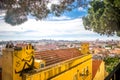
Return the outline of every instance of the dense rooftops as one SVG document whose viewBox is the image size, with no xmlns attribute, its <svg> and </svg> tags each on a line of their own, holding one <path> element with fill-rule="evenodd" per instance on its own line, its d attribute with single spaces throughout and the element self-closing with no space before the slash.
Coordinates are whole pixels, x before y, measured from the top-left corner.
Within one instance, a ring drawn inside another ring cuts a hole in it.
<svg viewBox="0 0 120 80">
<path fill-rule="evenodd" d="M 24 47 L 28 46 L 28 44 L 16 44 L 16 47 Z"/>
</svg>

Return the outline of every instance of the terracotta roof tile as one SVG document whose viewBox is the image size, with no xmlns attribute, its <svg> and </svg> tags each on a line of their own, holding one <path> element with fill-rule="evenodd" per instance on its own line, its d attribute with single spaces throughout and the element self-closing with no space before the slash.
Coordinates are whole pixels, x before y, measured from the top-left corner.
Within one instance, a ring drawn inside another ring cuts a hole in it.
<svg viewBox="0 0 120 80">
<path fill-rule="evenodd" d="M 50 50 L 39 52 L 35 52 L 35 58 L 45 60 L 46 62 L 46 66 L 60 62 L 66 60 L 76 57 L 82 55 L 78 49 L 72 48 L 68 48 L 70 49 L 64 49 L 54 50 Z"/>
<path fill-rule="evenodd" d="M 114 50 L 110 50 L 110 53 L 120 54 L 120 49 L 116 49 Z"/>
<path fill-rule="evenodd" d="M 103 60 L 93 60 L 92 63 L 92 78 L 94 78 L 97 72 L 97 71 L 99 68 L 102 61 Z"/>
<path fill-rule="evenodd" d="M 25 47 L 29 45 L 24 43 L 25 44 L 20 43 L 22 44 L 16 44 L 17 47 Z"/>
</svg>

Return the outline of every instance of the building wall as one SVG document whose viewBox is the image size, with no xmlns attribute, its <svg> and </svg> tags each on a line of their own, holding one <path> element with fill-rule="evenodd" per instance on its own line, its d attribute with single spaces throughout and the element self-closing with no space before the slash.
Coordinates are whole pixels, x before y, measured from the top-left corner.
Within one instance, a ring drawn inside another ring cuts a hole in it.
<svg viewBox="0 0 120 80">
<path fill-rule="evenodd" d="M 7 50 L 3 50 L 3 54 L 2 59 L 4 62 L 2 64 L 2 80 L 9 80 L 7 79 L 11 80 L 15 80 L 13 78 L 13 55 L 12 55 L 14 50 L 13 49 L 9 49 Z"/>
<path fill-rule="evenodd" d="M 57 63 L 53 65 L 47 66 L 43 68 L 39 69 L 30 69 L 34 71 L 31 71 L 27 70 L 30 72 L 25 73 L 25 69 L 32 68 L 33 68 L 34 64 L 34 51 L 31 45 L 26 46 L 22 47 L 13 48 L 9 47 L 4 50 L 3 51 L 3 61 L 5 61 L 2 65 L 2 80 L 33 80 L 66 80 L 66 77 L 68 78 L 67 80 L 83 80 L 81 79 L 87 80 L 91 80 L 92 78 L 92 56 L 91 54 L 87 54 L 88 52 L 88 43 L 86 46 L 82 45 L 84 46 L 82 52 L 86 54 L 73 58 L 67 60 L 59 63 Z M 86 49 L 87 47 L 87 51 Z"/>
<path fill-rule="evenodd" d="M 34 59 L 33 55 L 34 56 L 33 54 L 34 52 L 34 50 L 33 50 L 31 45 L 29 45 L 27 46 L 22 48 L 22 50 L 17 51 L 15 50 L 13 55 L 13 59 L 14 63 L 13 61 L 13 67 L 14 71 L 13 72 L 14 76 L 13 76 L 15 80 L 17 79 L 18 80 L 22 80 L 22 75 L 25 69 L 32 68 L 33 67 Z"/>
<path fill-rule="evenodd" d="M 34 55 L 33 56 L 34 51 L 35 50 L 33 50 L 31 45 L 29 45 L 23 48 L 21 47 L 20 49 L 20 47 L 16 49 L 12 48 L 7 48 L 3 50 L 3 61 L 4 61 L 6 62 L 3 62 L 2 67 L 2 80 L 9 80 L 7 79 L 12 80 L 22 80 L 22 75 L 25 69 L 32 68 L 34 61 L 33 57 Z"/>
<path fill-rule="evenodd" d="M 46 79 L 51 80 L 67 80 L 65 79 L 70 80 L 92 80 L 92 58 L 91 54 L 85 54 L 87 55 L 80 56 L 74 59 L 73 59 L 66 61 L 53 65 L 50 66 L 40 70 L 37 70 L 35 73 L 35 71 L 32 73 L 28 73 L 24 74 L 23 79 L 24 80 L 32 80 L 30 79 L 35 80 L 48 80 Z"/>
<path fill-rule="evenodd" d="M 102 61 L 100 65 L 94 78 L 92 79 L 95 80 L 104 80 L 105 76 L 105 65 L 103 61 Z"/>
<path fill-rule="evenodd" d="M 92 76 L 91 70 L 92 70 L 91 66 L 91 62 L 93 61 L 90 60 L 88 60 L 86 61 L 81 64 L 80 64 L 77 66 L 68 70 L 69 71 L 64 72 L 61 74 L 51 79 L 52 80 L 67 80 L 65 79 L 70 80 L 92 80 L 91 76 Z M 86 72 L 86 71 L 88 70 L 89 71 L 88 76 Z"/>
</svg>

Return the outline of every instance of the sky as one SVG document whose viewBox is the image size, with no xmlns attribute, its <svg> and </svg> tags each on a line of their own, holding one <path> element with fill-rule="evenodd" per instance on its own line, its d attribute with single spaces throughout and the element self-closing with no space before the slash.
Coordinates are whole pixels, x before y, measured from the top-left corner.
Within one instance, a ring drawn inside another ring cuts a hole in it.
<svg viewBox="0 0 120 80">
<path fill-rule="evenodd" d="M 98 39 L 101 40 L 120 40 L 120 37 L 114 36 L 112 36 L 108 37 L 104 35 L 105 36 L 100 36 L 100 35 L 91 31 L 85 30 L 83 25 L 82 18 L 83 16 L 87 15 L 87 9 L 85 9 L 81 7 L 75 9 L 70 12 L 64 12 L 60 17 L 52 16 L 54 15 L 49 15 L 46 19 L 41 21 L 39 20 L 37 21 L 30 16 L 29 17 L 28 21 L 20 25 L 15 26 L 11 26 L 10 24 L 5 23 L 4 18 L 3 20 L 4 14 L 0 14 L 0 41 L 3 40 L 36 40 L 45 39 L 62 40 L 83 40 L 81 41 L 85 40 L 89 40 L 89 41 Z"/>
</svg>

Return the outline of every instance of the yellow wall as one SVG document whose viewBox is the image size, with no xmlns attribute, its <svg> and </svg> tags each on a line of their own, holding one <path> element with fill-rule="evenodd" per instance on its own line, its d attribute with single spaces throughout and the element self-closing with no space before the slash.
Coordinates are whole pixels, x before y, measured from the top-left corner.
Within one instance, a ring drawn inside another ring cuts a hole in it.
<svg viewBox="0 0 120 80">
<path fill-rule="evenodd" d="M 12 80 L 22 80 L 22 75 L 24 70 L 31 67 L 32 68 L 34 61 L 34 56 L 33 58 L 34 54 L 33 56 L 34 50 L 34 48 L 33 50 L 31 44 L 27 45 L 29 46 L 22 47 L 21 50 L 19 46 L 19 48 L 7 48 L 4 50 L 3 51 L 3 61 L 4 61 L 6 62 L 2 64 L 3 66 L 2 65 L 3 72 L 2 70 L 3 78 L 2 80 L 9 80 L 7 79 Z"/>
<path fill-rule="evenodd" d="M 14 80 L 18 79 L 16 80 L 22 80 L 22 75 L 24 70 L 31 67 L 32 69 L 34 61 L 34 56 L 33 58 L 34 54 L 34 48 L 33 50 L 31 44 L 26 45 L 28 46 L 22 47 L 22 50 L 18 51 L 16 50 L 14 51 L 14 55 L 13 59 L 14 63 L 13 66 L 14 64 L 14 70 L 15 70 L 13 74 L 14 74 Z"/>
<path fill-rule="evenodd" d="M 89 44 L 82 45 L 82 53 L 84 53 L 84 54 L 75 58 L 70 59 L 63 62 L 58 63 L 53 65 L 47 66 L 44 68 L 38 69 L 34 69 L 31 73 L 31 71 L 27 73 L 23 72 L 24 70 L 29 68 L 33 68 L 34 56 L 34 49 L 33 49 L 31 44 L 27 45 L 29 46 L 23 47 L 21 48 L 23 49 L 17 50 L 13 48 L 7 49 L 6 48 L 3 52 L 3 61 L 7 61 L 4 63 L 3 64 L 3 78 L 2 80 L 33 80 L 48 80 L 46 79 L 53 80 L 91 80 L 92 78 L 92 56 L 91 54 L 87 54 L 89 51 Z"/>
<path fill-rule="evenodd" d="M 103 60 L 100 65 L 94 78 L 92 79 L 95 80 L 104 80 L 105 76 L 105 66 Z"/>
<path fill-rule="evenodd" d="M 3 50 L 3 54 L 2 59 L 3 60 L 2 67 L 2 80 L 9 80 L 7 79 L 12 80 L 13 80 L 13 73 L 12 75 L 13 71 L 13 57 L 12 59 L 13 54 L 12 56 L 14 50 L 13 49 L 9 49 L 7 50 Z"/>
<path fill-rule="evenodd" d="M 46 79 L 53 80 L 91 80 L 92 78 L 92 58 L 91 54 L 85 54 L 87 55 L 83 55 L 73 59 L 69 60 L 53 65 L 50 66 L 43 69 L 37 70 L 32 73 L 28 73 L 24 74 L 23 79 L 24 80 L 32 80 L 30 79 L 35 80 L 48 80 Z M 86 73 L 87 69 L 89 73 L 88 72 L 88 76 Z"/>
</svg>

